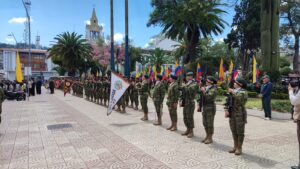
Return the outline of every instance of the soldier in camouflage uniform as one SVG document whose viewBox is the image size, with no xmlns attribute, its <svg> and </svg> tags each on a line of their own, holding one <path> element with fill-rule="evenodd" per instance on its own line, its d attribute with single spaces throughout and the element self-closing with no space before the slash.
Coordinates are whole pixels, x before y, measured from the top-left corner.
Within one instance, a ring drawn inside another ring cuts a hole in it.
<svg viewBox="0 0 300 169">
<path fill-rule="evenodd" d="M 99 92 L 99 88 L 100 90 L 99 86 L 99 82 L 98 77 L 95 82 L 95 84 L 94 88 L 95 92 L 94 91 L 95 95 L 95 103 L 99 104 L 99 97 L 100 99 Z"/>
<path fill-rule="evenodd" d="M 110 98 L 110 94 L 111 82 L 109 76 L 107 80 L 106 79 L 107 83 L 106 86 L 107 84 L 106 88 L 107 86 L 106 94 L 106 98 L 109 103 Z"/>
<path fill-rule="evenodd" d="M 165 86 L 163 82 L 161 81 L 162 79 L 162 75 L 157 75 L 157 80 L 154 86 L 152 96 L 154 103 L 157 115 L 158 120 L 153 124 L 156 125 L 161 125 L 162 123 L 162 110 L 163 102 L 165 94 Z"/>
<path fill-rule="evenodd" d="M 233 112 L 229 113 L 227 108 L 225 108 L 225 116 L 229 118 L 229 122 L 234 142 L 234 147 L 233 149 L 229 151 L 229 153 L 233 153 L 236 155 L 241 155 L 242 153 L 242 147 L 244 139 L 245 127 L 246 122 L 247 124 L 247 114 L 246 110 L 245 105 L 247 101 L 248 95 L 247 91 L 242 88 L 246 88 L 247 84 L 247 83 L 244 79 L 240 78 L 239 78 L 235 81 L 234 85 L 234 89 L 228 89 L 228 92 L 232 94 L 233 98 L 233 106 L 232 111 Z"/>
<path fill-rule="evenodd" d="M 84 83 L 84 88 L 85 94 L 87 101 L 89 99 L 88 96 L 88 80 L 85 80 Z"/>
<path fill-rule="evenodd" d="M 91 79 L 89 79 L 87 85 L 87 97 L 90 102 L 91 99 L 91 93 L 92 87 L 92 83 Z"/>
<path fill-rule="evenodd" d="M 130 88 L 131 90 L 130 85 L 125 92 L 124 94 L 125 96 L 124 95 L 125 99 L 124 97 L 125 105 L 128 106 L 129 106 L 129 102 L 130 92 Z M 130 79 L 125 77 L 124 76 L 124 80 L 126 78 L 129 83 Z"/>
<path fill-rule="evenodd" d="M 103 84 L 103 94 L 104 106 L 106 106 L 108 95 L 107 97 L 108 93 L 107 91 L 108 89 L 108 82 L 107 77 L 104 77 L 103 81 L 104 79 Z"/>
<path fill-rule="evenodd" d="M 184 94 L 183 98 L 184 104 L 183 110 L 184 122 L 187 129 L 182 135 L 185 136 L 189 137 L 187 138 L 191 138 L 195 135 L 193 133 L 194 123 L 194 117 L 195 103 L 195 99 L 197 88 L 197 83 L 193 81 L 194 72 L 188 72 L 186 76 L 186 79 L 187 83 L 182 86 L 182 89 Z"/>
<path fill-rule="evenodd" d="M 103 79 L 101 76 L 99 83 L 99 93 L 100 105 L 103 105 L 103 94 L 104 96 L 103 91 L 104 87 L 103 86 Z"/>
<path fill-rule="evenodd" d="M 78 85 L 78 91 L 79 97 L 81 97 L 82 99 L 83 95 L 83 85 L 79 80 Z"/>
<path fill-rule="evenodd" d="M 133 108 L 136 110 L 138 110 L 139 102 L 139 97 L 138 88 L 141 84 L 138 79 L 133 79 L 131 93 L 130 97 L 131 95 L 132 106 L 134 102 L 135 107 Z"/>
<path fill-rule="evenodd" d="M 202 118 L 203 124 L 206 134 L 206 136 L 204 140 L 201 141 L 206 144 L 211 144 L 213 141 L 212 137 L 214 133 L 214 120 L 216 112 L 216 106 L 215 101 L 217 94 L 216 86 L 214 85 L 218 82 L 217 81 L 214 77 L 210 76 L 209 76 L 206 81 L 206 87 L 201 87 L 201 94 L 202 94 L 204 99 L 203 103 L 203 107 Z"/>
<path fill-rule="evenodd" d="M 3 101 L 4 103 L 5 97 L 4 91 L 2 87 L 0 87 L 0 123 L 1 125 L 1 121 L 2 107 L 2 106 Z"/>
<path fill-rule="evenodd" d="M 142 84 L 139 86 L 137 86 L 138 91 L 140 96 L 140 103 L 141 103 L 144 114 L 144 117 L 140 119 L 143 121 L 147 121 L 148 119 L 148 108 L 147 104 L 149 93 L 149 85 L 148 80 L 149 76 L 148 75 L 144 75 L 143 78 Z"/>
<path fill-rule="evenodd" d="M 172 124 L 171 125 L 167 130 L 176 131 L 177 129 L 177 107 L 179 96 L 179 87 L 177 81 L 177 76 L 173 74 L 172 73 L 169 79 L 172 82 L 169 85 L 168 90 L 167 101 L 166 105 L 167 104 L 169 111 Z"/>
</svg>

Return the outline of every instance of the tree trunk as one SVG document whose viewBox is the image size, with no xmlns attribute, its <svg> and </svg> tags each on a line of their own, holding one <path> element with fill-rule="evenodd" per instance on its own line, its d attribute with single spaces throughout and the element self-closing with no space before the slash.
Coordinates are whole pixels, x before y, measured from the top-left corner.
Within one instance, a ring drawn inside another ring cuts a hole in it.
<svg viewBox="0 0 300 169">
<path fill-rule="evenodd" d="M 188 45 L 188 49 L 187 56 L 185 60 L 185 64 L 186 63 L 194 61 L 197 55 L 197 46 L 199 42 L 199 38 L 200 34 L 198 27 L 195 25 L 191 25 L 191 27 L 192 28 L 188 29 L 187 33 Z"/>
<path fill-rule="evenodd" d="M 271 60 L 270 69 L 273 71 L 278 71 L 279 69 L 279 55 L 280 57 L 279 48 L 279 16 L 280 0 L 272 0 L 272 17 L 271 34 Z"/>
<path fill-rule="evenodd" d="M 262 0 L 261 3 L 261 39 L 262 61 L 262 65 L 264 70 L 271 71 L 278 71 L 279 69 L 279 12 L 280 0 Z"/>
<path fill-rule="evenodd" d="M 294 50 L 295 52 L 294 51 L 293 62 L 293 70 L 297 70 L 300 71 L 299 62 L 299 40 L 300 34 L 294 35 L 295 37 L 295 41 Z"/>
</svg>

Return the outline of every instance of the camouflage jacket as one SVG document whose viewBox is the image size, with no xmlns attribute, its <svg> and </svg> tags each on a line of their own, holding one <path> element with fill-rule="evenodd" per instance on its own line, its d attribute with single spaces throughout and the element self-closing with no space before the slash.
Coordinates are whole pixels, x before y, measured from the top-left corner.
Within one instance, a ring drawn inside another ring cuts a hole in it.
<svg viewBox="0 0 300 169">
<path fill-rule="evenodd" d="M 238 114 L 242 113 L 245 121 L 246 121 L 246 112 L 247 114 L 246 110 L 245 105 L 247 101 L 248 97 L 248 94 L 246 90 L 244 89 L 238 89 L 233 92 L 233 112 L 234 114 Z"/>
<path fill-rule="evenodd" d="M 138 91 L 140 95 L 148 95 L 149 93 L 149 84 L 147 80 L 146 80 L 142 81 L 142 82 L 141 86 L 137 86 Z"/>
<path fill-rule="evenodd" d="M 205 105 L 215 105 L 216 95 L 217 97 L 217 91 L 215 86 L 211 86 L 207 88 L 205 92 L 204 106 Z"/>
<path fill-rule="evenodd" d="M 172 103 L 177 103 L 179 99 L 179 87 L 177 83 L 178 82 L 174 82 L 170 84 L 168 88 L 168 91 L 167 102 Z"/>
<path fill-rule="evenodd" d="M 157 83 L 159 84 L 155 84 L 155 87 L 154 85 L 152 96 L 154 101 L 156 101 L 163 102 L 166 90 L 165 92 L 165 86 L 163 82 L 161 81 L 159 82 Z"/>
<path fill-rule="evenodd" d="M 190 81 L 184 85 L 183 85 L 182 89 L 183 88 L 185 95 L 184 93 L 184 98 L 185 104 L 188 104 L 194 102 L 195 96 L 196 98 L 197 88 L 198 86 L 196 82 L 192 81 Z"/>
</svg>

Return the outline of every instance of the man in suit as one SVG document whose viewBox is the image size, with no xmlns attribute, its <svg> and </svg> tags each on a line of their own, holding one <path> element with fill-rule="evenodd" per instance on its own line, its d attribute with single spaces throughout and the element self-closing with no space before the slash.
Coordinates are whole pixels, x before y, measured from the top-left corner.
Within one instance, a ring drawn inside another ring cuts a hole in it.
<svg viewBox="0 0 300 169">
<path fill-rule="evenodd" d="M 264 109 L 265 115 L 265 120 L 270 120 L 272 118 L 271 113 L 271 95 L 273 86 L 271 82 L 270 81 L 270 77 L 268 75 L 264 75 L 262 79 L 263 79 L 263 84 L 261 90 L 260 96 L 262 99 L 263 111 Z"/>
</svg>

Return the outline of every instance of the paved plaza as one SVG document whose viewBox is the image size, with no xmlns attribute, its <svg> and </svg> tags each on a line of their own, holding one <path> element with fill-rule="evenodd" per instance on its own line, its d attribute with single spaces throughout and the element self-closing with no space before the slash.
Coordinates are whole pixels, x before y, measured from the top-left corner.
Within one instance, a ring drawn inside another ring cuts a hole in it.
<svg viewBox="0 0 300 169">
<path fill-rule="evenodd" d="M 151 169 L 167 169 L 171 168 L 178 169 L 255 169 L 263 168 L 284 169 L 298 163 L 298 145 L 296 135 L 296 125 L 289 119 L 290 115 L 286 114 L 274 114 L 275 119 L 271 121 L 262 120 L 262 112 L 253 110 L 249 111 L 248 120 L 246 127 L 246 136 L 243 149 L 244 154 L 240 157 L 228 153 L 233 144 L 228 122 L 225 118 L 221 106 L 218 107 L 215 124 L 214 144 L 206 145 L 200 142 L 205 134 L 202 126 L 201 113 L 195 111 L 195 137 L 191 139 L 180 135 L 185 129 L 182 116 L 182 108 L 179 108 L 179 131 L 171 132 L 165 129 L 170 123 L 167 108 L 164 104 L 163 126 L 155 126 L 151 123 L 155 120 L 153 103 L 149 102 L 150 122 L 141 122 L 142 112 L 127 108 L 127 113 L 123 114 L 114 111 L 110 116 L 106 116 L 106 108 L 71 95 L 64 97 L 62 92 L 58 91 L 53 95 L 48 94 L 44 90 L 42 95 L 31 97 L 29 101 L 18 102 L 14 101 L 5 101 L 3 105 L 3 122 L 0 126 L 0 169 L 14 168 L 19 169 L 27 168 L 34 169 L 40 169 L 45 168 L 54 169 L 69 168 L 73 169 L 80 168 L 111 169 Z M 62 126 L 52 126 L 58 124 Z"/>
</svg>

